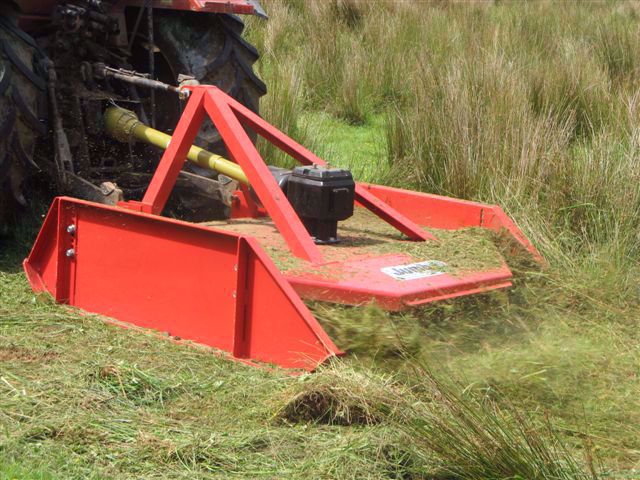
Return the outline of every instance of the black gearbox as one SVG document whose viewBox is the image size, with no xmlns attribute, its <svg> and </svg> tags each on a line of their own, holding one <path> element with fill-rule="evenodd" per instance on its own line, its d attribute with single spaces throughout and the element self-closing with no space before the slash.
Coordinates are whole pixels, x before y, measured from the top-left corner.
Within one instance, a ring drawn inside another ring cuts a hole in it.
<svg viewBox="0 0 640 480">
<path fill-rule="evenodd" d="M 318 244 L 338 242 L 337 229 L 337 222 L 350 218 L 353 214 L 354 208 L 355 184 L 351 172 L 347 170 L 333 168 L 329 169 L 315 166 L 304 166 L 295 168 L 288 180 L 286 192 L 289 201 L 310 234 Z"/>
</svg>

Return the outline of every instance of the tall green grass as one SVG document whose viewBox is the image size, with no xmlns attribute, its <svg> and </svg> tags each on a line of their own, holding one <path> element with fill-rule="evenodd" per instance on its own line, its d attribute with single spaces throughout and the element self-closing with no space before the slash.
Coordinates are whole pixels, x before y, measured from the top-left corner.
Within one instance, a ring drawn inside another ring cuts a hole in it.
<svg viewBox="0 0 640 480">
<path fill-rule="evenodd" d="M 512 214 L 552 262 L 577 271 L 586 268 L 604 269 L 612 261 L 620 275 L 617 287 L 631 292 L 640 246 L 640 176 L 639 160 L 640 10 L 634 2 L 477 2 L 360 0 L 292 1 L 265 1 L 270 17 L 268 22 L 251 21 L 248 31 L 263 54 L 262 73 L 272 90 L 262 114 L 305 141 L 318 136 L 300 134 L 299 109 L 323 110 L 351 124 L 368 124 L 376 114 L 384 116 L 385 158 L 370 161 L 387 164 L 376 180 L 388 184 L 501 204 Z M 284 105 L 296 106 L 284 113 Z"/>
<path fill-rule="evenodd" d="M 370 370 L 354 369 L 339 365 L 328 366 L 311 375 L 305 375 L 281 394 L 285 400 L 276 411 L 275 417 L 286 423 L 296 423 L 336 425 L 365 425 L 370 427 L 387 424 L 392 425 L 405 435 L 398 438 L 393 457 L 385 459 L 396 468 L 389 478 L 416 478 L 470 480 L 486 479 L 569 480 L 595 480 L 599 478 L 590 449 L 586 453 L 585 462 L 576 462 L 560 438 L 547 421 L 535 422 L 511 405 L 502 406 L 494 399 L 470 392 L 461 385 L 437 377 L 423 365 L 413 363 L 415 376 L 421 379 L 415 388 L 410 388 L 397 380 L 397 376 L 383 375 Z"/>
<path fill-rule="evenodd" d="M 407 351 L 440 371 L 453 371 L 472 391 L 505 393 L 511 402 L 540 418 L 548 415 L 560 427 L 561 436 L 579 451 L 588 440 L 615 470 L 637 468 L 640 431 L 636 426 L 640 385 L 635 371 L 640 367 L 637 327 L 640 299 L 640 6 L 630 1 L 558 2 L 478 2 L 391 0 L 263 0 L 270 17 L 267 23 L 250 18 L 247 32 L 263 54 L 259 68 L 271 90 L 261 114 L 335 163 L 349 167 L 364 180 L 502 205 L 549 261 L 549 267 L 540 272 L 518 271 L 517 287 L 512 292 L 436 306 L 397 316 L 374 310 L 331 309 L 316 305 L 315 312 L 336 341 L 363 361 L 403 370 L 404 361 L 398 354 Z M 297 110 L 284 118 L 278 113 L 293 95 Z M 415 436 L 428 440 L 429 430 Z M 321 125 L 320 132 L 307 127 Z"/>
</svg>

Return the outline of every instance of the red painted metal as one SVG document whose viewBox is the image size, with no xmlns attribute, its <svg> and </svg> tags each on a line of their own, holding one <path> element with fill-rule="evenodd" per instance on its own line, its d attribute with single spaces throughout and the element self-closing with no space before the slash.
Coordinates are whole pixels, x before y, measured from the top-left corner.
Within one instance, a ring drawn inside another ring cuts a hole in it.
<svg viewBox="0 0 640 480">
<path fill-rule="evenodd" d="M 175 0 L 171 1 L 161 0 L 155 0 L 153 7 L 162 9 L 189 10 L 199 12 L 244 14 L 251 15 L 256 13 L 255 5 L 246 0 Z M 144 4 L 146 0 L 125 0 L 127 5 L 133 5 L 140 6 Z"/>
<path fill-rule="evenodd" d="M 195 87 L 194 93 L 202 89 L 207 92 L 204 98 L 204 107 L 223 140 L 231 158 L 242 167 L 252 187 L 266 210 L 289 245 L 293 254 L 299 257 L 317 264 L 322 261 L 322 256 L 304 226 L 270 172 L 253 143 L 230 107 L 230 103 L 235 101 L 221 90 L 215 87 Z"/>
<path fill-rule="evenodd" d="M 447 274 L 403 282 L 392 279 L 381 272 L 383 267 L 414 263 L 413 259 L 405 255 L 388 255 L 339 263 L 332 265 L 336 273 L 335 277 L 329 278 L 309 272 L 302 275 L 291 274 L 285 276 L 297 293 L 305 299 L 358 306 L 365 304 L 374 303 L 385 310 L 398 311 L 437 301 L 480 293 L 511 286 L 512 273 L 506 265 L 501 268 L 489 271 L 471 273 L 461 278 Z"/>
<path fill-rule="evenodd" d="M 411 191 L 371 184 L 362 184 L 362 187 L 385 203 L 394 207 L 416 223 L 432 228 L 452 230 L 469 227 L 479 227 L 488 229 L 498 233 L 505 232 L 511 236 L 539 262 L 543 262 L 543 257 L 522 232 L 504 212 L 499 206 L 486 204 L 431 194 Z"/>
<path fill-rule="evenodd" d="M 294 255 L 313 263 L 322 263 L 322 256 L 285 196 L 273 178 L 259 153 L 243 127 L 247 126 L 305 165 L 315 164 L 321 166 L 327 166 L 325 162 L 216 87 L 210 86 L 187 87 L 192 93 L 184 112 L 175 130 L 171 143 L 165 152 L 141 203 L 131 204 L 129 208 L 159 214 L 164 207 L 174 185 L 178 174 L 184 163 L 188 149 L 193 142 L 206 112 L 224 140 L 230 157 L 243 168 L 258 198 L 282 234 Z M 361 186 L 356 186 L 356 200 L 409 237 L 418 241 L 435 238 L 402 214 L 377 198 Z M 244 198 L 247 208 L 253 211 L 249 197 L 245 193 Z"/>
<path fill-rule="evenodd" d="M 265 217 L 267 214 L 263 208 L 255 204 L 251 197 L 250 193 L 246 191 L 246 187 L 234 192 L 232 201 L 230 218 L 234 219 L 241 218 L 254 218 Z"/>
<path fill-rule="evenodd" d="M 398 282 L 381 273 L 381 268 L 393 265 L 402 265 L 413 261 L 408 255 L 395 254 L 354 259 L 332 264 L 331 268 L 335 274 L 330 276 L 320 273 L 318 268 L 307 271 L 301 269 L 285 276 L 303 298 L 356 305 L 373 301 L 388 310 L 400 310 L 435 301 L 483 292 L 511 286 L 512 273 L 506 264 L 497 269 L 470 273 L 463 276 L 446 274 L 403 282 Z M 544 264 L 543 257 L 500 207 L 447 197 L 363 183 L 362 188 L 415 222 L 427 228 L 452 230 L 473 227 L 480 227 L 504 234 L 513 239 L 537 261 Z"/>
<path fill-rule="evenodd" d="M 193 140 L 202 121 L 204 108 L 225 142 L 230 157 L 243 168 L 257 196 L 285 239 L 293 254 L 312 263 L 322 263 L 322 256 L 300 220 L 273 178 L 259 153 L 242 126 L 248 127 L 303 164 L 325 166 L 326 162 L 321 159 L 216 87 L 210 86 L 187 87 L 193 92 L 174 134 L 171 144 L 165 153 L 143 200 L 150 212 L 157 213 L 162 211 L 184 161 L 188 147 Z M 356 191 L 356 200 L 413 240 L 434 240 L 433 236 L 406 217 L 358 185 Z"/>
<path fill-rule="evenodd" d="M 187 154 L 194 141 L 200 127 L 204 119 L 203 99 L 205 94 L 205 90 L 199 89 L 193 92 L 176 127 L 170 143 L 163 155 L 141 202 L 147 205 L 151 213 L 158 214 L 162 212 L 186 159 Z"/>
<path fill-rule="evenodd" d="M 256 13 L 255 5 L 246 0 L 155 0 L 153 3 L 154 8 L 164 9 L 185 10 L 213 13 L 254 14 Z M 60 2 L 59 0 L 17 0 L 17 3 L 22 13 L 27 16 L 33 16 L 48 17 Z M 139 7 L 146 4 L 145 0 L 121 0 L 116 3 L 114 10 L 121 10 L 129 6 L 134 6 Z"/>
<path fill-rule="evenodd" d="M 374 301 L 388 310 L 398 310 L 438 300 L 482 292 L 511 285 L 512 274 L 506 264 L 484 271 L 450 274 L 446 272 L 399 281 L 381 269 L 416 263 L 416 259 L 401 251 L 382 255 L 363 252 L 338 261 L 326 262 L 278 186 L 242 126 L 251 128 L 303 164 L 327 165 L 323 161 L 216 88 L 208 86 L 191 87 L 192 94 L 169 145 L 141 202 L 124 202 L 116 208 L 64 197 L 56 198 L 24 267 L 33 290 L 50 292 L 57 301 L 143 327 L 152 328 L 224 350 L 236 357 L 309 370 L 330 357 L 341 354 L 298 297 L 357 305 Z M 197 225 L 159 217 L 205 114 L 209 115 L 221 135 L 232 159 L 241 165 L 262 205 L 258 210 L 248 191 L 236 192 L 238 203 L 233 210 L 234 215 L 261 216 L 265 209 L 274 224 L 266 224 L 268 233 L 259 237 L 266 248 L 279 244 L 304 260 L 299 268 L 281 274 L 254 237 L 219 228 Z M 357 184 L 358 208 L 365 208 L 413 239 L 433 238 L 426 229 L 452 229 L 479 227 L 505 233 L 540 261 L 540 254 L 499 207 L 375 185 Z"/>
<path fill-rule="evenodd" d="M 116 207 L 111 207 L 61 196 L 54 201 L 32 250 L 23 265 L 34 291 L 49 291 L 59 303 L 64 303 L 135 325 L 158 330 L 229 352 L 236 358 L 248 358 L 289 368 L 312 369 L 328 358 L 341 353 L 255 240 L 249 237 Z M 66 229 L 73 224 L 73 235 Z"/>
<path fill-rule="evenodd" d="M 446 274 L 403 282 L 399 282 L 383 274 L 381 268 L 415 262 L 405 253 L 364 258 L 358 258 L 332 264 L 331 269 L 336 274 L 328 276 L 319 269 L 309 270 L 303 269 L 284 275 L 303 298 L 356 305 L 373 301 L 388 310 L 399 310 L 435 301 L 511 286 L 512 274 L 506 264 L 497 269 L 453 276 Z M 499 206 L 484 204 L 447 197 L 369 184 L 361 184 L 361 188 L 425 228 L 456 230 L 461 228 L 478 227 L 506 234 L 518 243 L 538 261 L 543 262 L 542 256 Z"/>
<path fill-rule="evenodd" d="M 212 93 L 212 96 L 223 100 L 237 116 L 241 123 L 249 127 L 268 141 L 304 165 L 315 165 L 327 167 L 327 163 L 307 149 L 265 121 L 256 114 L 218 89 Z M 359 185 L 356 185 L 356 200 L 364 206 L 413 240 L 435 240 L 434 236 L 426 232 L 413 222 L 388 205 L 380 201 Z"/>
<path fill-rule="evenodd" d="M 264 12 L 254 3 L 247 0 L 154 0 L 153 7 L 159 9 L 190 11 L 201 13 L 252 15 L 264 16 Z M 32 34 L 37 33 L 45 25 L 51 21 L 51 16 L 55 8 L 61 0 L 17 0 L 20 11 L 19 25 L 21 29 Z M 123 13 L 127 7 L 140 7 L 147 4 L 145 0 L 120 0 L 111 6 L 109 12 L 113 14 Z"/>
</svg>

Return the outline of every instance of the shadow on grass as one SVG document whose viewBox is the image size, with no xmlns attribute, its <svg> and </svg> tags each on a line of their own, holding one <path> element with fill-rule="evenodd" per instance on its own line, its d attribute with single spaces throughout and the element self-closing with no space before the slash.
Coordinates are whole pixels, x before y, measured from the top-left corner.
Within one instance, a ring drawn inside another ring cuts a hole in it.
<svg viewBox="0 0 640 480">
<path fill-rule="evenodd" d="M 22 213 L 16 220 L 15 224 L 9 227 L 9 232 L 4 235 L 0 235 L 0 272 L 14 274 L 22 271 L 22 263 L 24 259 L 28 255 L 35 240 L 48 208 L 44 203 L 38 203 L 31 211 Z"/>
</svg>

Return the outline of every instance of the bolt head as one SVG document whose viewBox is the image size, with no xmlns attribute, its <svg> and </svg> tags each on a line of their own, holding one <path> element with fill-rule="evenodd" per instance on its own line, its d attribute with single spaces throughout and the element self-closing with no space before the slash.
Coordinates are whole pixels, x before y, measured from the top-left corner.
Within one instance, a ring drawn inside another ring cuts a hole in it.
<svg viewBox="0 0 640 480">
<path fill-rule="evenodd" d="M 67 250 L 66 251 L 65 253 L 66 257 L 71 258 L 75 257 L 75 250 L 72 248 L 71 248 Z"/>
<path fill-rule="evenodd" d="M 67 226 L 66 230 L 68 234 L 74 235 L 76 232 L 77 228 L 75 224 L 71 224 Z"/>
</svg>

